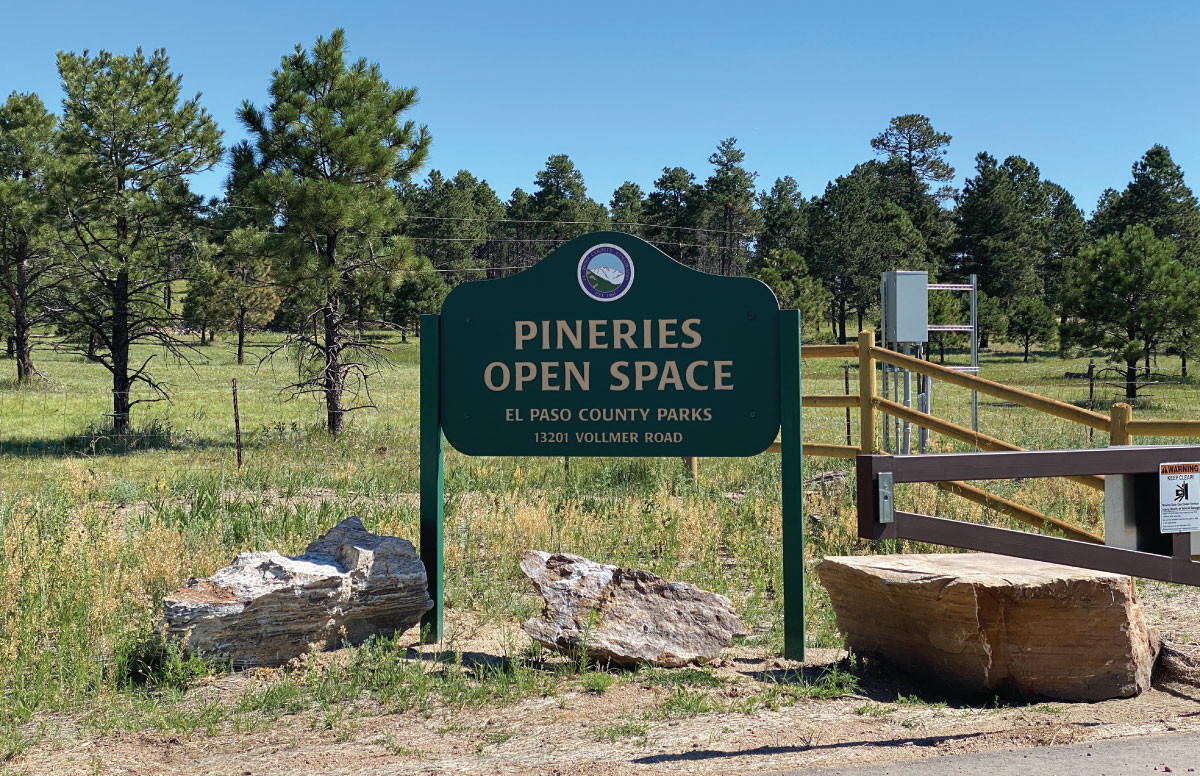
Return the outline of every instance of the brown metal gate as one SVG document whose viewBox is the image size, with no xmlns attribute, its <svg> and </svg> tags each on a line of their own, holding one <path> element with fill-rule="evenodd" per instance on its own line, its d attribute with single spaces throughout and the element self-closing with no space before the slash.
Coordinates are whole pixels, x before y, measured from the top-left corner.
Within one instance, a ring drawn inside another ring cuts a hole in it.
<svg viewBox="0 0 1200 776">
<path fill-rule="evenodd" d="M 895 456 L 874 454 L 857 456 L 857 503 L 859 536 L 868 539 L 906 539 L 1191 585 L 1200 587 L 1200 562 L 1193 561 L 1190 533 L 1159 535 L 1161 552 L 1140 551 L 977 524 L 898 510 L 895 506 L 895 486 L 902 483 L 1064 477 L 1094 477 L 1098 475 L 1157 475 L 1159 464 L 1182 461 L 1200 461 L 1200 446 L 1131 446 L 1100 449 Z M 1144 525 L 1150 525 L 1149 515 L 1142 515 Z M 1159 516 L 1153 515 L 1155 527 Z"/>
</svg>

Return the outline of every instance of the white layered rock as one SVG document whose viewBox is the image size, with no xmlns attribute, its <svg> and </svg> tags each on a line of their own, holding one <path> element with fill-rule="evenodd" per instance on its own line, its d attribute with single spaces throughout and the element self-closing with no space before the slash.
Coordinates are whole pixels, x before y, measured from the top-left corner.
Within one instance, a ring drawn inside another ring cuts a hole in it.
<svg viewBox="0 0 1200 776">
<path fill-rule="evenodd" d="M 244 553 L 209 578 L 189 580 L 188 584 L 165 598 L 161 629 L 166 636 L 180 639 L 187 651 L 230 662 L 237 667 L 277 666 L 306 652 L 360 643 L 373 634 L 388 635 L 410 629 L 433 604 L 428 592 L 426 571 L 412 543 L 399 537 L 381 536 L 367 531 L 357 517 L 348 517 L 312 543 L 300 557 L 291 558 L 274 551 Z"/>
<path fill-rule="evenodd" d="M 544 601 L 543 615 L 524 622 L 523 629 L 534 640 L 550 648 L 566 652 L 584 651 L 592 661 L 627 665 L 643 663 L 661 666 L 675 666 L 716 658 L 734 637 L 746 635 L 746 630 L 726 597 L 680 582 L 669 582 L 649 572 L 601 564 L 567 553 L 553 554 L 531 550 L 524 553 L 520 566 Z"/>
</svg>

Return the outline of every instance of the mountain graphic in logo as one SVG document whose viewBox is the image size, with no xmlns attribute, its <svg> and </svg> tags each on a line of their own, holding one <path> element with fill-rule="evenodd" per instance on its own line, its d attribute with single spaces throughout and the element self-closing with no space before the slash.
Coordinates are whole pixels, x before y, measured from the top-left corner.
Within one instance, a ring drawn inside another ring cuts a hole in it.
<svg viewBox="0 0 1200 776">
<path fill-rule="evenodd" d="M 632 283 L 634 274 L 632 261 L 628 254 L 618 246 L 610 244 L 603 244 L 591 247 L 581 258 L 578 269 L 578 279 L 581 287 L 585 294 L 598 301 L 613 301 L 624 295 L 629 289 Z"/>
<path fill-rule="evenodd" d="M 625 277 L 625 273 L 621 270 L 610 266 L 600 266 L 587 270 L 587 283 L 599 293 L 609 293 L 619 288 Z"/>
</svg>

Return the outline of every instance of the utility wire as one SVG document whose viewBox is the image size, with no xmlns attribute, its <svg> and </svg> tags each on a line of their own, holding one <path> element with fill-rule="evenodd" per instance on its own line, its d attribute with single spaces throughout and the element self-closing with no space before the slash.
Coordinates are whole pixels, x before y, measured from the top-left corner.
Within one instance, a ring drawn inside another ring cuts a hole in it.
<svg viewBox="0 0 1200 776">
<path fill-rule="evenodd" d="M 471 217 L 449 217 L 403 214 L 399 218 L 403 220 L 423 220 L 469 222 L 556 225 L 596 225 L 596 221 L 554 221 L 531 219 L 513 219 L 505 218 L 495 219 Z M 639 222 L 620 221 L 611 223 L 615 226 L 630 226 L 657 229 L 696 232 L 708 234 L 727 234 L 745 237 L 754 237 L 751 233 L 733 230 L 724 230 L 707 228 L 663 225 Z M 269 208 L 227 204 L 222 204 L 219 208 L 250 210 L 261 212 L 274 212 Z"/>
</svg>

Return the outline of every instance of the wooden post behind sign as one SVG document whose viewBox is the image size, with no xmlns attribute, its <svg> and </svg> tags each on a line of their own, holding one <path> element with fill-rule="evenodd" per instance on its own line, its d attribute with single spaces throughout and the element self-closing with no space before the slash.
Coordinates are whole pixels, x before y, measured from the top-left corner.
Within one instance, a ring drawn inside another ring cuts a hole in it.
<svg viewBox="0 0 1200 776">
<path fill-rule="evenodd" d="M 781 434 L 783 589 L 784 627 L 784 657 L 802 662 L 805 657 L 804 541 L 803 532 L 803 486 L 801 424 L 801 351 L 800 318 L 798 310 L 780 310 Z"/>
<path fill-rule="evenodd" d="M 238 402 L 238 392 L 236 378 L 232 378 L 231 382 L 232 386 L 233 413 L 234 415 L 235 433 L 236 460 L 239 473 L 243 470 L 243 462 L 242 443 L 240 431 L 240 418 Z"/>
<path fill-rule="evenodd" d="M 433 601 L 433 608 L 424 615 L 421 622 L 422 637 L 428 642 L 441 641 L 443 633 L 443 442 L 441 426 L 440 387 L 440 315 L 424 313 L 421 317 L 420 345 L 420 555 L 427 572 L 429 594 Z"/>
</svg>

